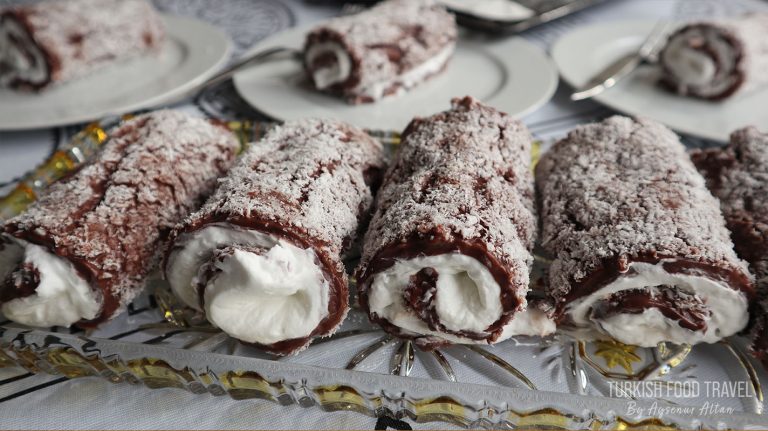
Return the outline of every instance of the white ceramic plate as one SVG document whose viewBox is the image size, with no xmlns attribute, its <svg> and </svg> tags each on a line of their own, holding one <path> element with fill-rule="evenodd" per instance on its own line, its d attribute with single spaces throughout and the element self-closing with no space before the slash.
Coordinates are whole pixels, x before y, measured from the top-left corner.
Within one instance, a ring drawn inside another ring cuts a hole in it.
<svg viewBox="0 0 768 431">
<path fill-rule="evenodd" d="M 289 120 L 305 117 L 336 118 L 366 128 L 388 130 L 402 130 L 414 116 L 431 114 L 448 109 L 451 97 L 471 95 L 516 117 L 529 113 L 548 101 L 555 91 L 558 81 L 556 69 L 547 55 L 535 46 L 520 38 L 510 38 L 494 42 L 482 41 L 460 40 L 453 58 L 444 73 L 402 95 L 388 98 L 372 104 L 350 105 L 339 98 L 313 90 L 307 83 L 302 67 L 297 60 L 282 60 L 266 63 L 238 72 L 234 77 L 235 86 L 244 99 L 258 110 L 276 119 Z M 293 29 L 268 39 L 253 48 L 253 52 L 276 46 L 284 46 L 298 49 L 302 47 L 307 29 Z"/>
<path fill-rule="evenodd" d="M 231 42 L 225 33 L 203 21 L 173 16 L 165 16 L 167 39 L 160 56 L 149 56 L 106 67 L 88 76 L 36 94 L 0 89 L 0 130 L 15 130 L 50 127 L 83 122 L 154 106 L 181 95 L 216 72 L 227 60 L 231 51 Z"/>
<path fill-rule="evenodd" d="M 650 64 L 639 68 L 614 87 L 595 97 L 597 101 L 622 112 L 657 120 L 680 132 L 712 140 L 726 141 L 730 133 L 736 129 L 748 125 L 752 125 L 768 130 L 768 110 L 764 109 L 768 101 L 768 89 L 742 95 L 720 102 L 711 102 L 679 96 L 666 91 L 657 85 L 658 69 Z M 577 29 L 565 35 L 553 46 L 552 55 L 563 79 L 572 86 L 579 87 L 614 60 L 638 48 L 655 23 L 654 21 L 621 21 L 591 25 Z"/>
</svg>

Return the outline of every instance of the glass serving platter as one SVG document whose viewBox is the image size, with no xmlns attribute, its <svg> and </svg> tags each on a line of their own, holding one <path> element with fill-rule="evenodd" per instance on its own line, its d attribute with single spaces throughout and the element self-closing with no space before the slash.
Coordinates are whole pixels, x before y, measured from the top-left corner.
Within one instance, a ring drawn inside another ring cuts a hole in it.
<svg viewBox="0 0 768 431">
<path fill-rule="evenodd" d="M 716 344 L 695 346 L 662 344 L 654 348 L 638 348 L 608 340 L 582 341 L 561 333 L 547 338 L 517 337 L 493 346 L 454 346 L 425 352 L 409 341 L 396 339 L 371 324 L 352 297 L 353 308 L 337 334 L 317 341 L 297 355 L 281 358 L 239 343 L 209 324 L 200 314 L 179 304 L 163 281 L 154 276 L 144 293 L 121 316 L 96 330 L 84 332 L 75 328 L 32 329 L 0 318 L 0 367 L 20 366 L 30 372 L 60 375 L 70 378 L 94 376 L 116 383 L 142 384 L 150 388 L 171 387 L 239 399 L 263 399 L 285 405 L 292 404 L 326 410 L 349 410 L 372 416 L 407 417 L 418 422 L 440 421 L 462 426 L 498 428 L 542 427 L 575 429 L 636 428 L 768 428 L 768 417 L 763 417 L 763 385 L 768 376 L 762 366 L 747 354 L 747 341 L 737 336 Z M 36 193 L 89 158 L 107 138 L 105 124 L 89 126 L 0 200 L 0 220 L 16 213 L 34 200 Z M 244 143 L 256 141 L 269 125 L 246 123 L 228 123 Z M 548 262 L 539 258 L 534 269 L 534 286 Z M 397 144 L 397 134 L 373 133 L 386 142 Z M 540 149 L 534 145 L 534 160 Z"/>
<path fill-rule="evenodd" d="M 117 383 L 142 384 L 150 388 L 172 387 L 238 399 L 260 398 L 281 404 L 294 404 L 326 410 L 350 410 L 373 416 L 407 417 L 416 421 L 441 421 L 467 427 L 545 427 L 577 429 L 670 427 L 683 429 L 767 427 L 768 418 L 763 417 L 763 383 L 768 375 L 746 352 L 746 340 L 734 338 L 713 345 L 679 346 L 662 344 L 655 348 L 639 348 L 605 340 L 586 342 L 561 334 L 546 338 L 518 337 L 493 346 L 456 346 L 425 352 L 409 341 L 393 338 L 369 323 L 365 314 L 354 308 L 337 334 L 316 341 L 307 349 L 294 356 L 280 358 L 239 343 L 208 324 L 198 313 L 179 304 L 161 280 L 152 280 L 147 293 L 135 301 L 126 313 L 102 328 L 87 332 L 65 328 L 34 329 L 8 322 L 0 323 L 0 366 L 20 366 L 31 372 L 77 377 L 96 376 Z"/>
</svg>

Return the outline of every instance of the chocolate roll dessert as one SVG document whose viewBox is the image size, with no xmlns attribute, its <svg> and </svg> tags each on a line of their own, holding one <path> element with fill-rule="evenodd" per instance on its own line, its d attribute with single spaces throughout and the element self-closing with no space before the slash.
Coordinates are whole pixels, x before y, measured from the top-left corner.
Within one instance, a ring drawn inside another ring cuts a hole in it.
<svg viewBox="0 0 768 431">
<path fill-rule="evenodd" d="M 29 5 L 21 5 L 0 9 L 0 85 L 19 89 L 40 90 L 49 86 L 84 76 L 99 68 L 131 58 L 159 51 L 164 41 L 163 21 L 148 0 L 50 0 Z"/>
<path fill-rule="evenodd" d="M 401 148 L 386 175 L 376 202 L 376 210 L 364 240 L 362 260 L 356 272 L 361 306 L 368 312 L 370 319 L 392 334 L 411 339 L 426 347 L 450 343 L 496 343 L 517 334 L 543 335 L 554 330 L 554 323 L 539 309 L 525 311 L 533 246 L 537 230 L 533 201 L 533 179 L 530 167 L 532 137 L 523 124 L 502 113 L 471 98 L 452 100 L 452 109 L 432 116 L 413 120 L 403 134 Z"/>
<path fill-rule="evenodd" d="M 311 82 L 316 89 L 342 95 L 350 104 L 371 103 L 387 96 L 403 93 L 438 74 L 445 68 L 453 53 L 458 32 L 453 16 L 433 0 L 387 0 L 360 14 L 336 18 L 313 29 L 307 36 L 304 49 L 304 65 Z"/>
<path fill-rule="evenodd" d="M 211 323 L 242 342 L 255 344 L 273 353 L 283 355 L 297 352 L 309 345 L 313 338 L 332 334 L 346 316 L 348 309 L 348 280 L 341 257 L 357 236 L 360 223 L 366 221 L 373 198 L 373 188 L 379 183 L 384 164 L 381 144 L 361 131 L 343 123 L 327 120 L 304 120 L 286 123 L 249 148 L 203 207 L 188 218 L 173 233 L 173 244 L 165 263 L 165 274 L 175 294 L 189 306 L 203 311 Z"/>
<path fill-rule="evenodd" d="M 756 278 L 758 291 L 761 297 L 765 298 L 768 291 L 768 134 L 762 133 L 752 126 L 732 133 L 729 145 L 724 147 L 695 151 L 692 155 L 694 162 L 706 179 L 709 188 L 715 196 L 719 198 L 721 207 L 738 255 L 749 263 L 750 269 Z M 754 340 L 753 351 L 764 361 L 768 360 L 768 317 L 766 313 L 768 302 L 763 298 L 752 310 L 753 316 L 752 335 Z"/>
<path fill-rule="evenodd" d="M 768 40 L 765 36 L 768 32 L 768 13 L 755 13 L 740 18 L 694 23 L 683 26 L 671 35 L 658 56 L 662 72 L 660 83 L 671 91 L 682 95 L 714 100 L 725 99 L 737 93 L 745 93 L 768 84 L 768 74 L 764 73 L 768 65 Z"/>
<path fill-rule="evenodd" d="M 200 204 L 234 160 L 239 147 L 237 139 L 226 129 L 176 111 L 160 111 L 136 117 L 111 131 L 109 140 L 94 159 L 69 177 L 54 184 L 28 210 L 4 223 L 0 237 L 0 309 L 7 319 L 33 326 L 70 326 L 93 327 L 116 316 L 142 289 L 147 276 L 162 256 L 159 252 L 173 227 Z"/>
<path fill-rule="evenodd" d="M 662 342 L 695 344 L 701 342 L 711 343 L 740 331 L 747 324 L 747 301 L 754 295 L 752 281 L 745 263 L 736 256 L 717 201 L 707 189 L 703 178 L 697 171 L 676 135 L 661 124 L 646 120 L 614 116 L 602 122 L 578 127 L 545 154 L 536 169 L 542 224 L 542 246 L 554 259 L 549 271 L 549 293 L 555 301 L 555 315 L 559 324 L 571 329 L 607 335 L 626 344 L 650 347 Z"/>
</svg>

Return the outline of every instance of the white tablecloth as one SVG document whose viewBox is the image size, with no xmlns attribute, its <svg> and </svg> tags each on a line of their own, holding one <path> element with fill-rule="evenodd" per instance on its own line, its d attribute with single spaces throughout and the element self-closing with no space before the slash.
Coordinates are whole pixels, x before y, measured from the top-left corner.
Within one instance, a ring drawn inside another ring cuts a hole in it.
<svg viewBox="0 0 768 431">
<path fill-rule="evenodd" d="M 378 419 L 351 412 L 326 413 L 316 408 L 287 407 L 260 400 L 235 401 L 226 397 L 193 394 L 177 389 L 152 389 L 126 384 L 112 384 L 97 378 L 66 379 L 59 376 L 33 375 L 17 368 L 0 369 L 0 428 L 33 429 L 69 429 L 76 428 L 119 429 L 165 428 L 174 429 L 310 428 L 319 429 L 335 428 L 372 429 L 445 428 L 448 424 L 418 424 L 390 419 Z M 308 23 L 338 13 L 338 9 L 330 6 L 312 6 L 296 0 L 230 0 L 215 2 L 208 0 L 155 0 L 165 11 L 197 16 L 227 29 L 235 41 L 240 52 L 256 40 L 290 26 Z M 577 26 L 597 21 L 626 18 L 683 17 L 704 17 L 739 14 L 757 8 L 766 9 L 766 3 L 756 0 L 614 0 L 608 3 L 529 32 L 523 36 L 546 49 L 562 34 Z M 16 178 L 37 164 L 79 127 L 0 134 L 0 193 Z M 608 116 L 613 112 L 592 102 L 572 103 L 566 97 L 568 88 L 563 84 L 554 98 L 543 108 L 523 119 L 537 137 L 548 143 L 578 124 Z M 250 110 L 234 93 L 231 86 L 224 86 L 196 101 L 183 104 L 186 109 L 197 109 L 214 116 L 242 115 Z M 685 137 L 687 144 L 696 145 L 702 143 Z M 11 1 L 0 0 L 0 5 Z"/>
</svg>

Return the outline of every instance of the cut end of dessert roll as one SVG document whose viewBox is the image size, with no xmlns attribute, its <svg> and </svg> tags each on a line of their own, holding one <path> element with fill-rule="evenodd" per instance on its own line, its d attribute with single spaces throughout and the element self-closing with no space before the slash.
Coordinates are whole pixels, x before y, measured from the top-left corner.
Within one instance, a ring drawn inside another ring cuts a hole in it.
<svg viewBox="0 0 768 431">
<path fill-rule="evenodd" d="M 175 241 L 176 246 L 169 256 L 166 275 L 175 293 L 189 306 L 204 310 L 209 321 L 230 335 L 242 341 L 266 346 L 287 340 L 299 340 L 308 344 L 310 337 L 317 334 L 318 325 L 328 316 L 331 282 L 325 277 L 326 271 L 312 249 L 299 247 L 280 236 L 222 223 L 209 225 L 199 230 L 183 234 Z"/>
<path fill-rule="evenodd" d="M 305 53 L 305 63 L 310 73 L 310 77 L 315 88 L 319 90 L 325 90 L 335 85 L 342 86 L 350 80 L 352 72 L 352 59 L 342 44 L 338 41 L 328 40 L 328 41 L 316 43 L 309 45 Z"/>
<path fill-rule="evenodd" d="M 16 5 L 0 9 L 0 85 L 18 89 L 38 91 L 58 83 L 82 77 L 102 67 L 154 52 L 162 47 L 165 36 L 163 21 L 150 2 L 146 0 L 72 0 L 64 1 L 48 0 L 30 4 Z"/>
<path fill-rule="evenodd" d="M 742 65 L 743 49 L 741 43 L 728 28 L 712 23 L 689 24 L 671 35 L 659 58 L 663 69 L 662 84 L 678 94 L 716 100 L 726 98 L 734 93 L 742 84 L 745 78 Z"/>
<path fill-rule="evenodd" d="M 764 37 L 768 29 L 768 13 L 751 13 L 739 17 L 692 23 L 683 26 L 669 37 L 667 42 L 659 54 L 659 63 L 661 67 L 661 85 L 678 94 L 712 100 L 721 100 L 737 94 L 744 94 L 764 87 L 768 82 L 765 71 L 768 60 L 768 39 Z"/>
<path fill-rule="evenodd" d="M 51 71 L 49 66 L 50 62 L 45 53 L 35 41 L 24 22 L 18 19 L 16 15 L 9 12 L 4 13 L 0 10 L 0 86 L 18 86 L 22 85 L 34 88 L 39 88 L 46 85 L 50 80 Z"/>
<path fill-rule="evenodd" d="M 594 325 L 601 332 L 623 343 L 651 348 L 662 342 L 681 344 L 714 343 L 743 329 L 748 321 L 748 305 L 746 292 L 737 288 L 748 288 L 750 281 L 746 274 L 733 270 L 719 271 L 715 268 L 678 258 L 619 259 L 620 263 L 605 266 L 606 276 L 613 280 L 600 285 L 598 290 L 569 301 L 565 306 L 562 319 L 567 325 L 584 328 Z M 579 295 L 575 289 L 573 296 Z"/>
<path fill-rule="evenodd" d="M 102 311 L 102 301 L 101 294 L 92 288 L 71 262 L 50 251 L 45 247 L 3 234 L 0 238 L 0 269 L 6 273 L 0 273 L 0 310 L 5 317 L 16 322 L 36 327 L 63 326 L 67 327 L 80 321 L 95 319 Z"/>
<path fill-rule="evenodd" d="M 435 243 L 411 243 L 412 251 L 398 250 L 394 259 L 378 255 L 372 267 L 378 267 L 370 278 L 364 279 L 361 303 L 375 321 L 391 333 L 408 338 L 426 338 L 432 340 L 426 345 L 439 341 L 458 344 L 499 342 L 516 335 L 546 335 L 555 331 L 554 321 L 545 313 L 537 309 L 528 309 L 524 298 L 517 297 L 509 287 L 511 280 L 527 280 L 529 274 L 527 265 L 504 266 L 482 247 L 462 246 L 435 238 Z M 387 269 L 382 267 L 391 264 Z"/>
</svg>

